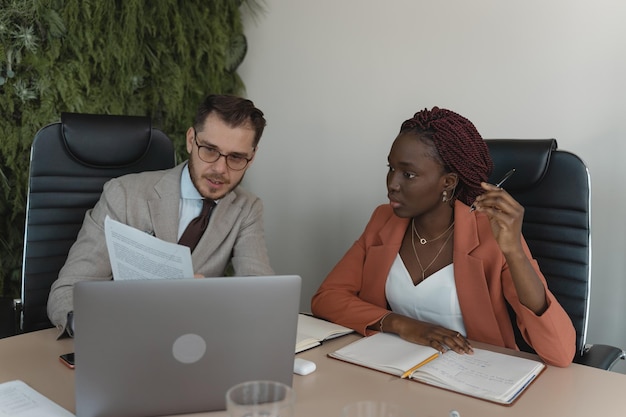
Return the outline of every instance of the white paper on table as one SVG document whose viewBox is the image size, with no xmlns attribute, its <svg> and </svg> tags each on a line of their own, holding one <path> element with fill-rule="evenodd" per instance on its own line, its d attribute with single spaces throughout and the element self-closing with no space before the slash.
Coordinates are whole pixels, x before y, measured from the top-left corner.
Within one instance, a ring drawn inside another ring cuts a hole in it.
<svg viewBox="0 0 626 417">
<path fill-rule="evenodd" d="M 105 220 L 105 237 L 112 269 L 113 279 L 118 280 L 174 279 L 194 278 L 190 249 L 186 246 L 164 241 L 137 229 L 114 220 L 107 216 Z"/>
<path fill-rule="evenodd" d="M 0 384 L 0 416 L 23 417 L 74 417 L 74 415 L 20 380 L 14 380 Z"/>
</svg>

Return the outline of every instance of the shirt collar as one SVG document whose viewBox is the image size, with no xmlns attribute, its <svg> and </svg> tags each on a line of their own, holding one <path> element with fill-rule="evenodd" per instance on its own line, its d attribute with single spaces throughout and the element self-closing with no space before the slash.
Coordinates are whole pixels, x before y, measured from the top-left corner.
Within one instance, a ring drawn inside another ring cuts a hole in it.
<svg viewBox="0 0 626 417">
<path fill-rule="evenodd" d="M 183 169 L 181 176 L 180 186 L 181 188 L 181 198 L 186 199 L 203 199 L 202 195 L 198 191 L 194 185 L 191 179 L 188 164 L 186 164 Z"/>
</svg>

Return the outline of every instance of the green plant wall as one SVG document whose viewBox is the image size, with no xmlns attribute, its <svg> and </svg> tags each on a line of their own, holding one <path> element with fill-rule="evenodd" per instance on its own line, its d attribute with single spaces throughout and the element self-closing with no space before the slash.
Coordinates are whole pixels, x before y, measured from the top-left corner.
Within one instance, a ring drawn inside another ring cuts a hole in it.
<svg viewBox="0 0 626 417">
<path fill-rule="evenodd" d="M 174 140 L 180 159 L 184 157 L 184 132 L 191 123 L 197 104 L 209 93 L 243 93 L 243 85 L 236 72 L 247 51 L 240 15 L 242 6 L 258 12 L 259 4 L 252 0 L 94 0 L 0 0 L 0 295 L 17 297 L 19 293 L 30 144 L 36 132 L 49 123 L 59 121 L 61 112 L 150 115 L 154 126 L 163 130 Z"/>
</svg>

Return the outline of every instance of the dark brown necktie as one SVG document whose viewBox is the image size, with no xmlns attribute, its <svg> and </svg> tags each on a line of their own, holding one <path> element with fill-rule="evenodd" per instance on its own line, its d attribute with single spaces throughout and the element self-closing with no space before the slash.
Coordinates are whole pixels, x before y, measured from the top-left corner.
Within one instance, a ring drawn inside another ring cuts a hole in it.
<svg viewBox="0 0 626 417">
<path fill-rule="evenodd" d="M 178 244 L 188 246 L 193 251 L 207 227 L 212 210 L 215 205 L 214 201 L 210 199 L 203 199 L 203 206 L 199 216 L 191 220 L 191 221 L 179 239 Z"/>
</svg>

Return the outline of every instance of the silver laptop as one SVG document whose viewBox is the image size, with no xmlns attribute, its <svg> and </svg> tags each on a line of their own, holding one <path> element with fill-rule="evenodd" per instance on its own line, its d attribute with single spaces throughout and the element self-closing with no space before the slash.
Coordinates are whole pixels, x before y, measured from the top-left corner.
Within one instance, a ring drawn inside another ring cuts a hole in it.
<svg viewBox="0 0 626 417">
<path fill-rule="evenodd" d="M 79 282 L 75 285 L 74 294 L 75 337 L 75 392 L 77 417 L 115 416 L 119 417 L 152 416 L 219 410 L 225 410 L 225 393 L 232 385 L 249 380 L 276 380 L 291 386 L 292 382 L 301 282 L 300 276 L 268 276 L 264 277 L 239 277 L 173 280 Z"/>
</svg>

